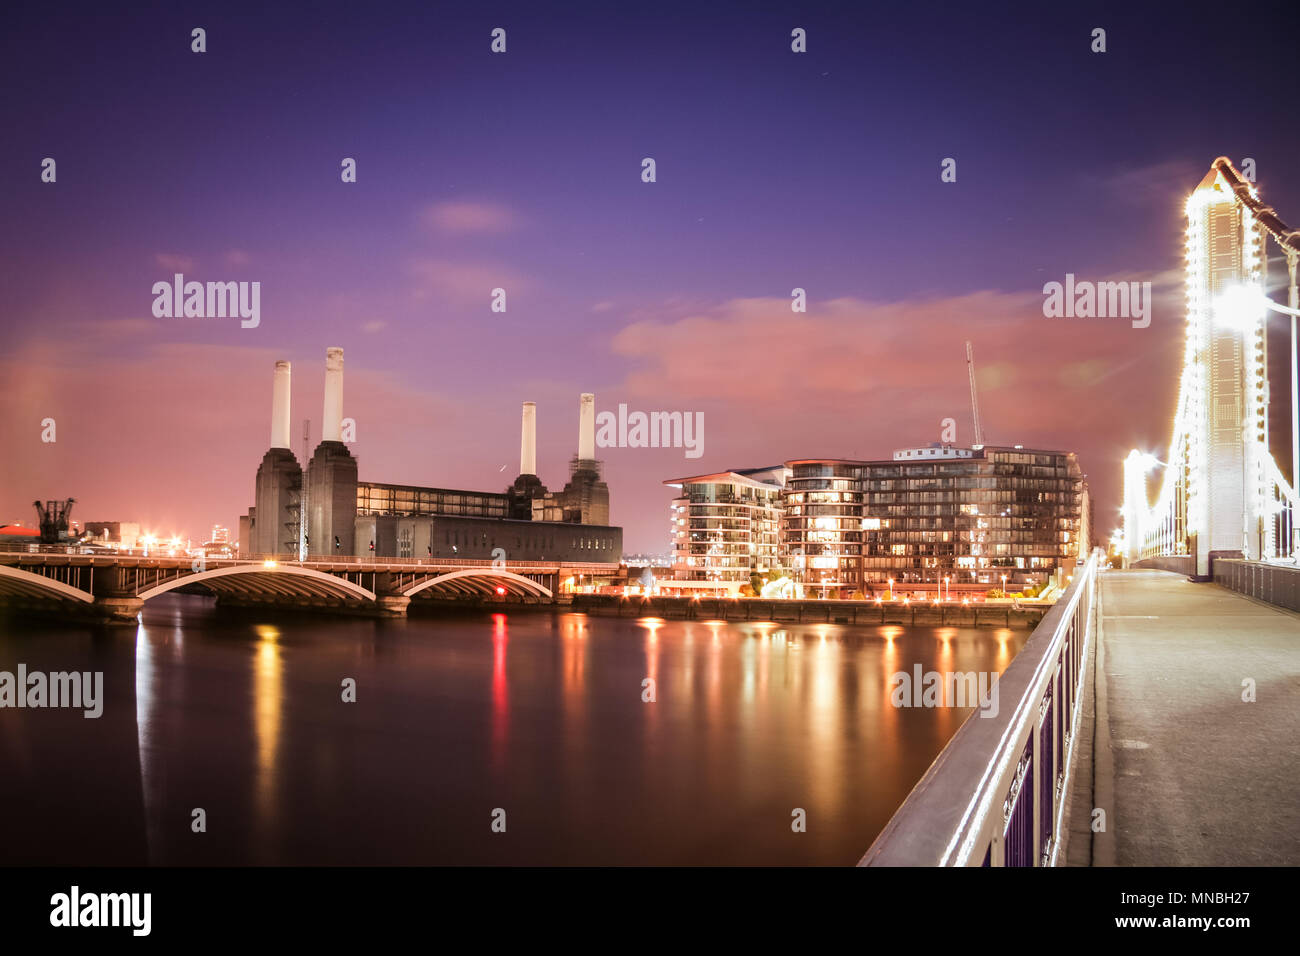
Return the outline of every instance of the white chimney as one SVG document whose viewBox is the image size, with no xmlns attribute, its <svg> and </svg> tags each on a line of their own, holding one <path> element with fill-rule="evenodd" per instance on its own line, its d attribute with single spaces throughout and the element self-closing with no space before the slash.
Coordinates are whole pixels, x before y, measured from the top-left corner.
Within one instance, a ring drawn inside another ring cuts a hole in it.
<svg viewBox="0 0 1300 956">
<path fill-rule="evenodd" d="M 322 441 L 341 441 L 341 430 L 343 395 L 343 349 L 336 347 L 327 348 L 322 437 Z"/>
<path fill-rule="evenodd" d="M 273 390 L 273 404 L 271 430 L 271 448 L 290 449 L 290 385 L 291 365 L 289 361 L 280 360 L 275 363 Z"/>
<path fill-rule="evenodd" d="M 532 402 L 524 402 L 522 406 L 522 417 L 520 459 L 520 473 L 526 475 L 536 475 L 536 404 Z"/>
<path fill-rule="evenodd" d="M 578 460 L 595 460 L 595 422 L 594 393 L 583 393 L 580 397 L 580 418 Z"/>
</svg>

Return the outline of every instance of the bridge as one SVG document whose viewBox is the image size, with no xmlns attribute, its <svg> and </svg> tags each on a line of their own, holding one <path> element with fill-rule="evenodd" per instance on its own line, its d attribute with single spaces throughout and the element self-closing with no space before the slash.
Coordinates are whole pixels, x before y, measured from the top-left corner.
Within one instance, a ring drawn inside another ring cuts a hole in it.
<svg viewBox="0 0 1300 956">
<path fill-rule="evenodd" d="M 610 575 L 619 565 L 607 563 L 429 559 L 337 558 L 287 561 L 277 557 L 197 558 L 134 554 L 83 554 L 77 548 L 22 546 L 23 550 L 0 552 L 0 602 L 8 606 L 43 611 L 58 610 L 109 622 L 134 623 L 147 600 L 180 588 L 205 591 L 232 605 L 273 605 L 389 617 L 404 616 L 412 598 L 423 592 L 450 599 L 483 599 L 531 603 L 551 603 L 570 578 Z"/>
<path fill-rule="evenodd" d="M 1300 858 L 1300 773 L 1287 746 L 1300 731 L 1300 535 L 1295 480 L 1300 471 L 1300 378 L 1297 374 L 1297 268 L 1300 234 L 1287 228 L 1227 159 L 1220 157 L 1187 201 L 1187 343 L 1167 463 L 1136 450 L 1124 462 L 1123 570 L 1107 570 L 1101 551 L 1095 552 L 996 683 L 999 707 L 970 715 L 860 861 L 865 866 L 1286 865 Z M 1292 460 L 1289 482 L 1269 451 L 1266 318 L 1270 309 L 1291 317 Z M 1268 242 L 1280 246 L 1289 270 L 1289 307 L 1265 296 Z M 1147 497 L 1146 476 L 1156 466 L 1166 470 L 1154 504 Z"/>
</svg>

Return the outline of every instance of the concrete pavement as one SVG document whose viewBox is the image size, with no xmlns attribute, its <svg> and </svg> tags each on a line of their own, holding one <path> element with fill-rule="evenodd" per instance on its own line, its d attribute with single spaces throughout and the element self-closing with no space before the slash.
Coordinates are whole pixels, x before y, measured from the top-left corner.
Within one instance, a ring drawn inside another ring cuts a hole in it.
<svg viewBox="0 0 1300 956">
<path fill-rule="evenodd" d="M 1096 716 L 1093 728 L 1081 727 L 1080 738 L 1094 732 L 1091 767 L 1080 760 L 1080 785 L 1071 801 L 1068 858 L 1071 865 L 1161 865 L 1194 866 L 1300 865 L 1300 616 L 1247 598 L 1213 584 L 1194 584 L 1174 573 L 1150 570 L 1106 571 L 1100 578 L 1101 624 L 1095 671 L 1095 701 L 1084 697 L 1085 718 Z M 1106 810 L 1107 831 L 1086 837 L 1093 806 Z M 1253 680 L 1255 703 L 1242 701 Z"/>
</svg>

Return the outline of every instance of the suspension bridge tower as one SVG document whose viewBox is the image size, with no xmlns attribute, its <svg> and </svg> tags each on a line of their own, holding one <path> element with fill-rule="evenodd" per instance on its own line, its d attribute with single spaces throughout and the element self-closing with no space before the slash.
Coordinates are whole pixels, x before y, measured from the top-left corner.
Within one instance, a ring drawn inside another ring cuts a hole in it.
<svg viewBox="0 0 1300 956">
<path fill-rule="evenodd" d="M 1195 575 L 1208 576 L 1213 553 L 1270 561 L 1294 552 L 1295 491 L 1280 473 L 1269 449 L 1269 395 L 1266 318 L 1270 309 L 1286 312 L 1266 296 L 1267 244 L 1271 238 L 1284 250 L 1290 265 L 1292 310 L 1296 299 L 1294 264 L 1300 241 L 1260 199 L 1255 185 L 1244 178 L 1227 157 L 1219 157 L 1187 200 L 1186 252 L 1187 335 L 1178 403 L 1167 464 L 1135 451 L 1125 462 L 1124 536 L 1129 559 L 1182 554 L 1194 560 Z M 1164 464 L 1167 471 L 1155 506 L 1147 504 L 1145 473 L 1152 464 Z"/>
</svg>

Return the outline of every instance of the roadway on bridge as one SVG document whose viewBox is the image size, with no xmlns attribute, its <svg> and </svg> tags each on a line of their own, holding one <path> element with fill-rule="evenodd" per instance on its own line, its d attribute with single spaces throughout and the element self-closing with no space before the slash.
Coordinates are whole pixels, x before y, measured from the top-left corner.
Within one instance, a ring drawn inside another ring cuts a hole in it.
<svg viewBox="0 0 1300 956">
<path fill-rule="evenodd" d="M 1093 837 L 1092 865 L 1300 865 L 1300 615 L 1256 602 L 1214 584 L 1194 584 L 1178 574 L 1152 570 L 1109 571 L 1101 576 L 1102 643 L 1098 664 L 1104 676 L 1097 689 L 1098 746 L 1109 740 L 1110 758 L 1097 754 L 1096 800 L 1112 794 L 1107 836 Z M 1254 679 L 1256 703 L 1243 703 L 1244 679 Z"/>
</svg>

